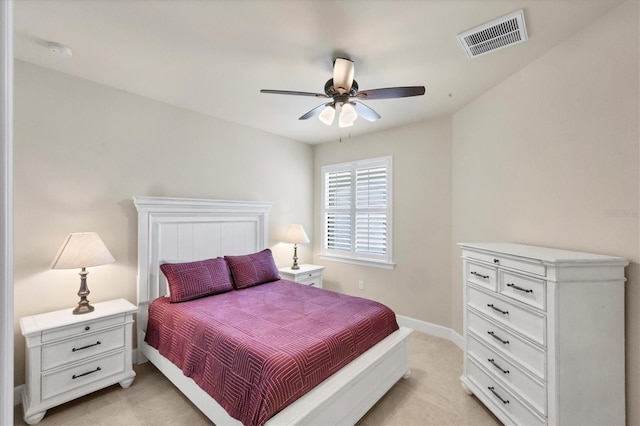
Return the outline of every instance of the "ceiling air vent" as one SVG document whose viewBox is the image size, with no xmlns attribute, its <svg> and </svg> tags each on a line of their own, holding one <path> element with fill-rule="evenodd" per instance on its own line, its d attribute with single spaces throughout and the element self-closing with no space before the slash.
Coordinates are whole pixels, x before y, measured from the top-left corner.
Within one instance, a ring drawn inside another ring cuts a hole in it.
<svg viewBox="0 0 640 426">
<path fill-rule="evenodd" d="M 458 38 L 467 55 L 472 58 L 512 45 L 528 40 L 527 37 L 523 9 L 513 13 L 459 34 Z"/>
</svg>

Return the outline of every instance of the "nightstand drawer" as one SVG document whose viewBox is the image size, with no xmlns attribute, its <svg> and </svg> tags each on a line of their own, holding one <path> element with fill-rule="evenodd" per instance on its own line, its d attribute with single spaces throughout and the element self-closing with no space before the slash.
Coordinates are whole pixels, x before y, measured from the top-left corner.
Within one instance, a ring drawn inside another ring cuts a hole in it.
<svg viewBox="0 0 640 426">
<path fill-rule="evenodd" d="M 100 319 L 90 322 L 86 322 L 70 325 L 63 328 L 58 328 L 50 330 L 46 330 L 42 332 L 42 342 L 45 342 L 68 337 L 80 336 L 86 334 L 108 327 L 124 323 L 125 315 L 123 314 Z"/>
<path fill-rule="evenodd" d="M 59 342 L 43 346 L 42 351 L 42 370 L 44 371 L 64 364 L 68 364 L 124 346 L 124 327 L 117 327 L 112 329 L 88 335 L 81 338 Z"/>
<path fill-rule="evenodd" d="M 299 276 L 298 280 L 297 282 L 301 284 L 318 287 L 322 287 L 321 286 L 322 273 L 318 272 L 313 272 L 315 273 L 310 273 Z"/>
<path fill-rule="evenodd" d="M 43 400 L 61 395 L 77 388 L 84 387 L 91 383 L 96 382 L 104 378 L 124 372 L 124 350 L 96 359 L 82 363 L 48 374 L 43 374 L 42 379 L 42 398 Z"/>
</svg>

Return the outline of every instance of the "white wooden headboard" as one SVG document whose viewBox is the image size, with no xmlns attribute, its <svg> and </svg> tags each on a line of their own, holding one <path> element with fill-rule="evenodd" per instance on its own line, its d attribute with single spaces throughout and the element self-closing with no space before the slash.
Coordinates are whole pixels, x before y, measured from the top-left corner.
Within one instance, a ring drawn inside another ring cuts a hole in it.
<svg viewBox="0 0 640 426">
<path fill-rule="evenodd" d="M 220 256 L 249 254 L 266 248 L 268 241 L 268 216 L 271 206 L 270 202 L 235 201 L 160 197 L 134 196 L 133 200 L 138 212 L 138 275 L 137 280 L 138 330 L 146 330 L 146 312 L 148 303 L 156 298 L 167 294 L 166 281 L 162 279 L 159 265 L 165 261 L 177 262 L 199 260 Z"/>
</svg>

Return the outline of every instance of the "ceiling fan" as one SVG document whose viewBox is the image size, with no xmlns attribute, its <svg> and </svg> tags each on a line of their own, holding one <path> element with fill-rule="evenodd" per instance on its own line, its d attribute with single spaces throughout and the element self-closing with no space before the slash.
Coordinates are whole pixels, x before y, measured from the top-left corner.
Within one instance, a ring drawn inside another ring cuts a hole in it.
<svg viewBox="0 0 640 426">
<path fill-rule="evenodd" d="M 331 101 L 320 105 L 301 116 L 299 120 L 305 120 L 319 115 L 319 120 L 328 125 L 333 123 L 336 113 L 336 109 L 341 108 L 338 121 L 340 127 L 347 127 L 352 126 L 355 120 L 360 116 L 367 120 L 372 122 L 382 118 L 379 114 L 369 107 L 358 101 L 410 97 L 424 95 L 426 87 L 422 86 L 394 87 L 365 90 L 360 91 L 354 76 L 354 63 L 350 59 L 336 58 L 334 62 L 333 77 L 325 83 L 324 94 L 307 92 L 261 89 L 261 93 L 279 94 L 303 96 L 310 96 L 331 99 Z"/>
</svg>

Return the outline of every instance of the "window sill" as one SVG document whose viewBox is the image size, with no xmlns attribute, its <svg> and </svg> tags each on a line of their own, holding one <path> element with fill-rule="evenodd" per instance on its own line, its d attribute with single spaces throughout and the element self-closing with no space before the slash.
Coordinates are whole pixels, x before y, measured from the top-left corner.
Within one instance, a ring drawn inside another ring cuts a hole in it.
<svg viewBox="0 0 640 426">
<path fill-rule="evenodd" d="M 371 260 L 359 259 L 323 254 L 318 257 L 324 260 L 339 262 L 344 263 L 348 263 L 362 266 L 366 266 L 384 269 L 391 270 L 395 268 L 395 263 L 391 262 Z"/>
</svg>

